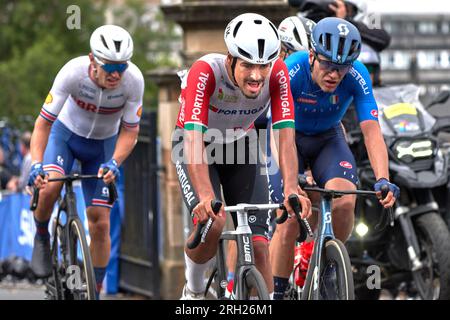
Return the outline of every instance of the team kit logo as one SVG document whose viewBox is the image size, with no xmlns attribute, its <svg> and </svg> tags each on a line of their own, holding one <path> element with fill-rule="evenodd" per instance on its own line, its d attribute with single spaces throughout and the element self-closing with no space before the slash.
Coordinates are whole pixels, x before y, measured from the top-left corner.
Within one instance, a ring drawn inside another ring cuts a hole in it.
<svg viewBox="0 0 450 320">
<path fill-rule="evenodd" d="M 345 168 L 348 169 L 352 169 L 353 165 L 352 167 L 352 164 L 347 161 L 341 161 L 339 164 L 340 166 Z"/>
</svg>

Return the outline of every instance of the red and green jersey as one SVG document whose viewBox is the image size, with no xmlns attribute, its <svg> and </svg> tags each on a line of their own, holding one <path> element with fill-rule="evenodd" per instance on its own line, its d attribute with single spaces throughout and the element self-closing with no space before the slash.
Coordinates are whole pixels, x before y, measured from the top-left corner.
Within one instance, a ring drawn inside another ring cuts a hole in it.
<svg viewBox="0 0 450 320">
<path fill-rule="evenodd" d="M 265 80 L 261 93 L 254 99 L 247 98 L 228 76 L 225 63 L 227 56 L 219 54 L 209 54 L 201 58 L 194 63 L 187 74 L 182 79 L 180 100 L 181 104 L 177 122 L 177 126 L 186 130 L 198 130 L 204 132 L 206 136 L 210 135 L 214 137 L 216 143 L 230 143 L 243 137 L 253 126 L 254 121 L 270 106 L 271 110 L 273 129 L 279 129 L 287 127 L 295 128 L 294 106 L 290 88 L 288 71 L 283 61 L 279 59 L 274 63 L 269 75 Z"/>
</svg>

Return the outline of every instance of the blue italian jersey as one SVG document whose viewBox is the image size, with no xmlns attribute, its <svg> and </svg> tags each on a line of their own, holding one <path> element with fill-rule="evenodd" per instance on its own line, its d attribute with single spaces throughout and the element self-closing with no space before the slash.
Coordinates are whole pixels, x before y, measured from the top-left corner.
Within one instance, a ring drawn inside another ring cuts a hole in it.
<svg viewBox="0 0 450 320">
<path fill-rule="evenodd" d="M 318 85 L 312 81 L 309 60 L 309 56 L 308 52 L 296 52 L 288 57 L 285 61 L 288 68 L 292 93 L 295 106 L 295 124 L 296 130 L 308 135 L 314 135 L 320 133 L 337 126 L 343 117 L 348 107 L 353 100 L 357 114 L 358 121 L 373 120 L 378 121 L 378 110 L 376 102 L 373 95 L 370 76 L 365 66 L 360 61 L 355 61 L 353 66 L 343 79 L 334 92 L 329 93 L 322 91 Z"/>
</svg>

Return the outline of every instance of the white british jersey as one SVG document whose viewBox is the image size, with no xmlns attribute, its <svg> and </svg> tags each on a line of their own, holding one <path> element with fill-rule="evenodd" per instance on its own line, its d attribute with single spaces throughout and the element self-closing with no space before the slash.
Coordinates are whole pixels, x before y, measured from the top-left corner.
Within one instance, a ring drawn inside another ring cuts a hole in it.
<svg viewBox="0 0 450 320">
<path fill-rule="evenodd" d="M 63 123 L 67 128 L 77 135 L 91 139 L 104 139 L 117 135 L 121 121 L 124 127 L 132 128 L 138 126 L 142 110 L 144 83 L 143 75 L 136 65 L 130 62 L 127 70 L 123 73 L 120 85 L 114 89 L 103 89 L 94 83 L 89 76 L 89 70 L 90 60 L 88 56 L 82 56 L 73 59 L 66 63 L 56 76 L 53 85 L 41 110 L 40 116 L 52 123 L 57 119 Z"/>
<path fill-rule="evenodd" d="M 294 128 L 294 120 L 293 103 L 290 91 L 289 79 L 286 66 L 281 59 L 275 61 L 268 77 L 267 76 L 261 92 L 256 99 L 247 98 L 228 76 L 225 64 L 226 56 L 221 54 L 209 54 L 196 61 L 187 74 L 182 75 L 182 91 L 180 97 L 181 106 L 178 116 L 177 126 L 186 130 L 198 130 L 204 132 L 206 141 L 212 128 L 218 130 L 222 134 L 214 135 L 216 143 L 230 143 L 244 136 L 253 126 L 254 122 L 271 104 L 272 122 L 275 129 L 286 127 Z"/>
</svg>

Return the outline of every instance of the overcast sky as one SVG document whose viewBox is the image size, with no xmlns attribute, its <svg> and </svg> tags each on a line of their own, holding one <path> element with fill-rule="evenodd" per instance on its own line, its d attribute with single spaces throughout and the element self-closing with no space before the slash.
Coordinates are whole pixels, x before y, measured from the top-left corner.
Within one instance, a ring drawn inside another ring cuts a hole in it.
<svg viewBox="0 0 450 320">
<path fill-rule="evenodd" d="M 413 13 L 430 14 L 434 14 L 443 13 L 450 14 L 450 1 L 446 0 L 368 0 L 369 12 L 394 13 Z"/>
</svg>

